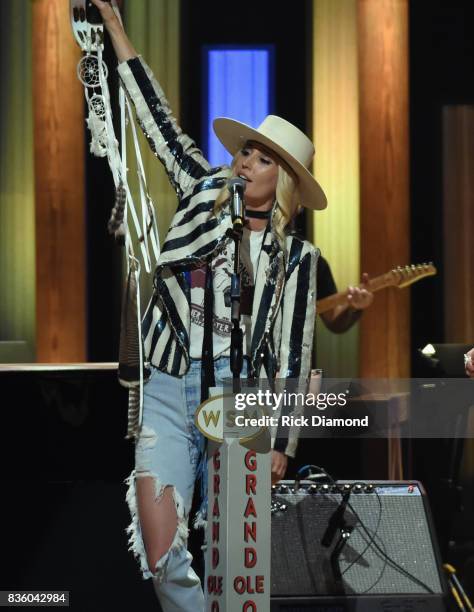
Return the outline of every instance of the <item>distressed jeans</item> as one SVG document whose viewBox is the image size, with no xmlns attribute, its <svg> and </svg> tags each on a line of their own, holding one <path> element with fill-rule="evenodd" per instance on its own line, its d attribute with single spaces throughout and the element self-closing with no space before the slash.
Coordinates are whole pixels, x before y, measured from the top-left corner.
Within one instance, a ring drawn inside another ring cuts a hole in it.
<svg viewBox="0 0 474 612">
<path fill-rule="evenodd" d="M 198 466 L 202 465 L 204 448 L 203 436 L 196 427 L 194 421 L 195 412 L 200 402 L 201 372 L 201 360 L 192 360 L 188 372 L 182 377 L 171 376 L 154 368 L 150 378 L 144 389 L 144 404 L 142 428 L 135 448 L 135 468 L 126 482 L 128 486 L 127 499 L 132 519 L 131 524 L 127 530 L 129 537 L 129 548 L 137 558 L 144 578 L 152 578 L 157 595 L 164 612 L 199 612 L 204 609 L 204 597 L 199 578 L 191 567 L 192 555 L 187 551 L 188 523 Z M 177 530 L 169 550 L 159 559 L 153 572 L 149 568 L 138 516 L 136 492 L 136 478 L 152 476 L 155 482 L 155 499 L 159 500 L 167 486 L 172 486 L 178 521 Z M 228 357 L 221 357 L 214 361 L 216 385 L 222 385 L 224 380 L 231 378 Z M 203 523 L 206 515 L 200 513 L 196 522 Z"/>
</svg>

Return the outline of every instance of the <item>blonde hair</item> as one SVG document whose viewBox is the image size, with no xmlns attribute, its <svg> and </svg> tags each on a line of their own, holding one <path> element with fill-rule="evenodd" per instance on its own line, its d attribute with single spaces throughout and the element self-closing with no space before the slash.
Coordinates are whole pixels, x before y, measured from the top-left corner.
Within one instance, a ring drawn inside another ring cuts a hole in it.
<svg viewBox="0 0 474 612">
<path fill-rule="evenodd" d="M 272 230 L 282 249 L 286 250 L 286 229 L 289 224 L 298 211 L 299 207 L 299 194 L 296 181 L 291 170 L 284 168 L 277 160 L 278 166 L 278 173 L 274 205 L 271 220 L 272 226 Z M 214 206 L 214 214 L 219 215 L 225 203 L 229 197 L 229 193 L 225 185 L 221 190 L 216 198 Z M 237 155 L 233 160 L 230 167 L 233 169 L 237 160 Z"/>
</svg>

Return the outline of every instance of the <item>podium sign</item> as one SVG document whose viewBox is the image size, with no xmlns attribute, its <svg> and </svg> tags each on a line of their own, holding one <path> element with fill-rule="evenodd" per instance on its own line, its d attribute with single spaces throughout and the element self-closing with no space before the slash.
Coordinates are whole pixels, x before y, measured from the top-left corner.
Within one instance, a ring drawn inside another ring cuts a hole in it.
<svg viewBox="0 0 474 612">
<path fill-rule="evenodd" d="M 270 612 L 270 568 L 271 534 L 270 491 L 271 453 L 258 453 L 254 450 L 242 446 L 237 438 L 225 440 L 208 460 L 208 507 L 205 594 L 207 612 Z"/>
</svg>

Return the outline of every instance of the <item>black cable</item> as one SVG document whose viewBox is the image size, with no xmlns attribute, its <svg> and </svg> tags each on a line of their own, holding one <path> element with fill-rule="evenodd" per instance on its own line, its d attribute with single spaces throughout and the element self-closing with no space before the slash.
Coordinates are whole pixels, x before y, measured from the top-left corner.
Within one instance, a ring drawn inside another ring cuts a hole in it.
<svg viewBox="0 0 474 612">
<path fill-rule="evenodd" d="M 382 514 L 383 514 L 383 509 L 381 501 L 378 493 L 374 488 L 379 505 L 379 511 L 377 520 L 377 524 L 375 528 L 374 535 L 374 539 L 376 535 L 380 526 Z M 345 569 L 342 573 L 343 576 L 367 551 L 370 548 L 371 542 L 370 540 L 365 548 Z M 349 507 L 354 514 L 356 514 L 351 504 L 349 502 L 348 505 Z M 354 483 L 357 484 L 364 484 L 362 483 Z"/>
<path fill-rule="evenodd" d="M 353 563 L 343 572 L 343 574 L 360 558 L 369 550 L 372 544 L 376 539 L 378 530 L 380 526 L 383 512 L 383 506 L 378 492 L 374 489 L 379 505 L 379 510 L 376 528 L 373 534 L 373 538 L 368 539 L 366 547 Z M 360 594 L 365 594 L 369 592 L 379 583 L 383 576 L 385 572 L 387 565 L 387 561 L 384 557 L 384 563 L 380 571 L 380 574 L 372 585 Z M 360 518 L 354 510 L 350 503 L 349 506 L 356 517 L 360 522 Z M 364 538 L 362 533 L 358 533 L 363 540 Z M 381 539 L 381 543 L 385 550 L 384 542 Z"/>
<path fill-rule="evenodd" d="M 412 580 L 420 586 L 426 589 L 428 593 L 434 594 L 434 592 L 429 586 L 412 574 L 407 570 L 401 566 L 395 561 L 384 551 L 380 547 L 375 541 L 377 534 L 375 533 L 371 539 L 371 543 L 374 547 L 382 556 L 392 567 L 400 572 L 408 578 Z M 369 531 L 370 531 L 364 524 L 357 512 L 348 504 L 356 517 L 360 521 L 362 529 L 364 530 L 368 537 L 371 537 Z"/>
</svg>

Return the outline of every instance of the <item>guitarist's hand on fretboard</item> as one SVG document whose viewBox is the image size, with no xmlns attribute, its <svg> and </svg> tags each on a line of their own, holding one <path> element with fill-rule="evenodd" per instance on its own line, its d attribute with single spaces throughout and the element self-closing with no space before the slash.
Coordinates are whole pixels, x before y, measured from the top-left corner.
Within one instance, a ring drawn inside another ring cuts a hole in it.
<svg viewBox="0 0 474 612">
<path fill-rule="evenodd" d="M 334 303 L 320 314 L 321 318 L 328 329 L 335 333 L 342 333 L 346 331 L 356 323 L 360 317 L 363 310 L 369 307 L 373 303 L 374 295 L 370 288 L 370 282 L 368 273 L 363 273 L 362 278 L 362 283 L 358 286 L 349 286 L 346 291 L 334 295 L 340 295 L 342 299 Z"/>
<path fill-rule="evenodd" d="M 362 283 L 358 286 L 349 286 L 347 290 L 347 300 L 350 307 L 354 310 L 364 310 L 372 304 L 375 295 L 370 291 L 369 284 L 369 273 L 362 273 Z"/>
</svg>

